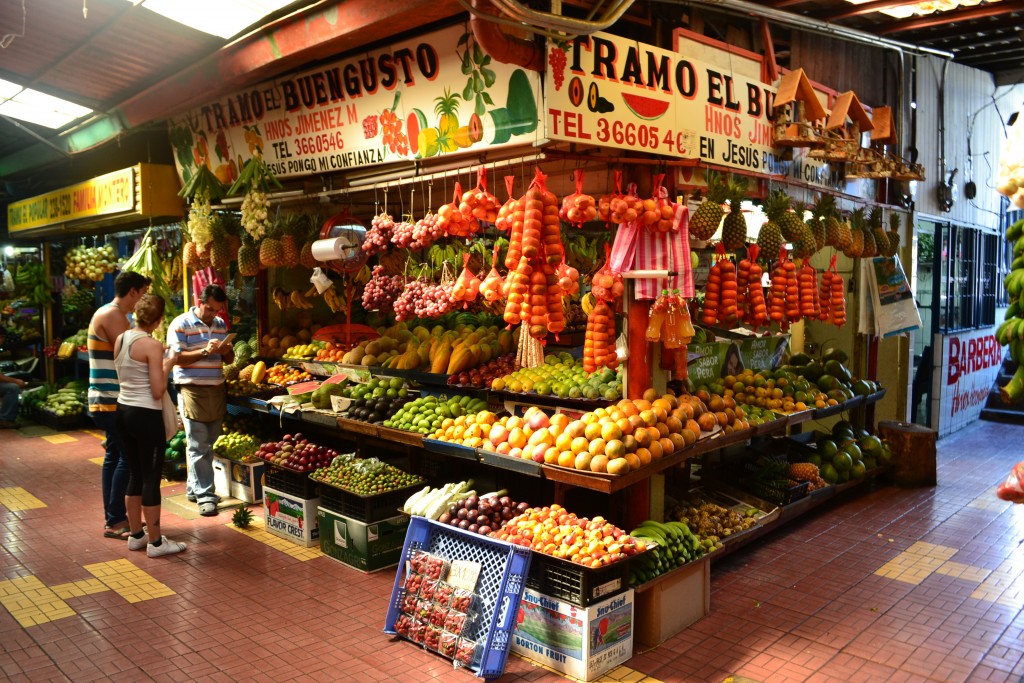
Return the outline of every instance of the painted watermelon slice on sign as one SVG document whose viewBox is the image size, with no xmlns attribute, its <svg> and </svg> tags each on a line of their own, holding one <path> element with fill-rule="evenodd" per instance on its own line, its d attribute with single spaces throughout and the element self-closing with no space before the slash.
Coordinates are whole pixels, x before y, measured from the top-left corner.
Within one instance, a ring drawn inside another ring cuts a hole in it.
<svg viewBox="0 0 1024 683">
<path fill-rule="evenodd" d="M 621 95 L 624 102 L 631 112 L 640 118 L 647 120 L 655 120 L 666 114 L 671 102 L 630 93 L 622 93 Z"/>
</svg>

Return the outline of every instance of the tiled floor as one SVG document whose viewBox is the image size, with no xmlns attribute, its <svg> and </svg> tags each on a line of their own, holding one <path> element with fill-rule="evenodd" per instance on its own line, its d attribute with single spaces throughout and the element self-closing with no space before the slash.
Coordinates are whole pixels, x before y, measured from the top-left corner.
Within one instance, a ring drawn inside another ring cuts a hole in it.
<svg viewBox="0 0 1024 683">
<path fill-rule="evenodd" d="M 164 532 L 191 545 L 181 556 L 152 560 L 100 535 L 98 440 L 91 432 L 73 432 L 65 440 L 0 433 L 0 678 L 15 681 L 269 681 L 273 680 L 372 681 L 473 680 L 443 660 L 381 633 L 393 574 L 362 575 L 318 554 L 261 542 L 266 532 L 258 528 L 242 533 L 228 526 L 228 515 L 186 521 L 164 512 Z M 1021 681 L 1024 671 L 1024 509 L 995 499 L 994 487 L 1023 455 L 1024 427 L 981 422 L 940 442 L 938 488 L 905 490 L 889 487 L 836 501 L 717 564 L 712 571 L 712 614 L 657 648 L 637 655 L 605 680 L 720 683 L 730 676 L 764 682 L 805 681 Z M 512 656 L 504 680 L 562 680 L 558 675 Z M 163 489 L 165 496 L 181 493 L 179 485 Z"/>
</svg>

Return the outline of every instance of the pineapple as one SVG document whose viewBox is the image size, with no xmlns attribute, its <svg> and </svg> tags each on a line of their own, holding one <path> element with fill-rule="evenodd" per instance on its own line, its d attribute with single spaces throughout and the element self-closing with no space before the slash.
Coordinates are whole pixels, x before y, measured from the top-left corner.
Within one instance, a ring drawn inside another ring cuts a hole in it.
<svg viewBox="0 0 1024 683">
<path fill-rule="evenodd" d="M 235 511 L 232 517 L 232 524 L 240 529 L 245 529 L 250 526 L 253 516 L 251 512 L 247 506 L 242 506 Z"/>
<path fill-rule="evenodd" d="M 240 372 L 238 365 L 234 364 L 229 365 L 225 365 L 223 369 L 225 380 L 237 380 L 239 376 Z"/>
<path fill-rule="evenodd" d="M 287 267 L 297 267 L 300 263 L 300 252 L 293 235 L 286 234 L 281 237 L 280 242 L 282 247 L 283 257 L 283 265 Z"/>
<path fill-rule="evenodd" d="M 812 217 L 807 223 L 811 230 L 815 243 L 815 251 L 820 251 L 826 244 L 826 222 L 822 216 L 812 211 Z M 806 210 L 805 206 L 801 204 L 796 207 L 796 214 L 803 215 Z"/>
<path fill-rule="evenodd" d="M 215 269 L 222 270 L 227 269 L 230 265 L 231 261 L 230 254 L 230 250 L 226 240 L 216 240 L 209 245 L 208 250 L 211 264 Z"/>
<path fill-rule="evenodd" d="M 799 481 L 814 481 L 820 474 L 818 467 L 812 463 L 793 463 L 788 466 L 787 475 L 792 479 Z"/>
<path fill-rule="evenodd" d="M 805 225 L 803 222 L 803 215 L 789 211 L 791 200 L 788 195 L 782 194 L 786 197 L 787 209 L 778 219 L 783 238 L 786 242 L 793 242 L 797 240 L 802 236 Z"/>
<path fill-rule="evenodd" d="M 878 255 L 879 251 L 875 240 L 870 214 L 869 217 L 863 221 L 861 227 L 864 237 L 864 247 L 861 254 L 862 258 L 872 258 Z"/>
<path fill-rule="evenodd" d="M 884 229 L 883 222 L 883 216 L 881 208 L 875 207 L 871 213 L 870 223 L 876 247 L 876 255 L 890 256 L 888 236 Z"/>
<path fill-rule="evenodd" d="M 259 251 L 250 239 L 244 239 L 238 254 L 238 264 L 239 272 L 244 276 L 249 277 L 257 275 L 260 269 Z"/>
<path fill-rule="evenodd" d="M 184 250 L 183 262 L 186 267 L 194 270 L 200 268 L 200 258 L 198 254 L 197 248 L 195 243 L 191 241 L 187 241 L 184 245 L 183 252 Z"/>
<path fill-rule="evenodd" d="M 722 205 L 726 198 L 728 188 L 720 179 L 716 172 L 708 171 L 707 176 L 708 185 L 706 197 L 696 210 L 689 222 L 689 234 L 699 240 L 708 240 L 713 236 L 720 226 L 724 213 Z"/>
<path fill-rule="evenodd" d="M 778 259 L 783 242 L 779 221 L 780 217 L 788 211 L 790 204 L 789 198 L 781 191 L 776 191 L 769 194 L 764 203 L 764 211 L 769 220 L 761 226 L 757 240 L 757 244 L 764 259 L 769 263 Z"/>
<path fill-rule="evenodd" d="M 836 244 L 836 248 L 845 253 L 853 244 L 852 228 L 848 219 L 843 219 L 836 210 L 835 218 L 838 226 L 839 238 Z"/>
<path fill-rule="evenodd" d="M 887 256 L 895 256 L 899 250 L 900 244 L 900 217 L 898 213 L 892 213 L 890 220 L 890 229 L 887 234 L 889 245 Z"/>
<path fill-rule="evenodd" d="M 232 233 L 227 235 L 226 239 L 230 260 L 237 261 L 239 251 L 242 243 L 238 235 Z"/>
<path fill-rule="evenodd" d="M 301 265 L 307 268 L 312 269 L 320 265 L 314 257 L 312 253 L 312 241 L 308 241 L 303 244 L 300 254 L 299 260 Z"/>
<path fill-rule="evenodd" d="M 268 236 L 261 241 L 259 252 L 259 263 L 261 267 L 271 267 L 284 265 L 284 250 L 280 241 L 274 237 Z"/>
<path fill-rule="evenodd" d="M 854 210 L 850 217 L 851 231 L 852 238 L 850 247 L 843 252 L 850 258 L 859 258 L 864 255 L 865 245 L 865 234 L 863 229 L 864 215 L 864 208 Z"/>
<path fill-rule="evenodd" d="M 811 257 L 817 250 L 817 243 L 812 228 L 807 224 L 803 224 L 803 234 L 793 241 L 793 254 L 794 258 L 806 259 Z"/>
<path fill-rule="evenodd" d="M 823 194 L 815 204 L 814 210 L 819 216 L 824 227 L 825 237 L 825 246 L 837 247 L 841 239 L 841 225 L 834 199 L 831 195 Z"/>
<path fill-rule="evenodd" d="M 730 211 L 726 216 L 723 223 L 722 242 L 726 250 L 733 251 L 743 248 L 746 242 L 747 226 L 741 207 L 746 191 L 746 181 L 730 183 L 729 190 Z"/>
<path fill-rule="evenodd" d="M 239 371 L 238 379 L 244 381 L 251 381 L 252 376 L 254 371 L 255 365 L 248 365 Z"/>
</svg>

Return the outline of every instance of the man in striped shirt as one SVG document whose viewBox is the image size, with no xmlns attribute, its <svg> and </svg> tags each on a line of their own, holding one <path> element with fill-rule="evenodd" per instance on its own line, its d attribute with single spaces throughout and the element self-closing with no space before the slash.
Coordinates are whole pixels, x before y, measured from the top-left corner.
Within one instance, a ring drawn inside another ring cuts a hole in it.
<svg viewBox="0 0 1024 683">
<path fill-rule="evenodd" d="M 113 345 L 118 336 L 130 328 L 129 314 L 133 312 L 136 304 L 148 290 L 151 279 L 138 273 L 123 271 L 116 277 L 114 284 L 115 296 L 113 301 L 98 308 L 93 315 L 88 328 L 87 344 L 89 364 L 88 402 L 90 415 L 97 427 L 105 432 L 105 454 L 102 469 L 102 490 L 105 520 L 104 537 L 127 539 L 128 529 L 125 499 L 129 476 L 127 464 L 123 457 L 122 442 L 116 426 L 116 412 L 119 384 L 114 362 Z"/>
<path fill-rule="evenodd" d="M 227 333 L 225 321 L 217 315 L 226 309 L 227 297 L 223 289 L 216 285 L 208 285 L 200 294 L 198 305 L 174 319 L 167 333 L 168 347 L 178 354 L 178 364 L 174 367 L 173 380 L 179 390 L 179 409 L 185 429 L 187 442 L 186 453 L 188 468 L 186 491 L 188 499 L 198 504 L 202 516 L 216 516 L 218 499 L 214 492 L 213 454 L 212 447 L 220 433 L 222 420 L 226 410 L 226 387 L 222 364 L 234 362 L 233 344 L 224 343 Z"/>
</svg>

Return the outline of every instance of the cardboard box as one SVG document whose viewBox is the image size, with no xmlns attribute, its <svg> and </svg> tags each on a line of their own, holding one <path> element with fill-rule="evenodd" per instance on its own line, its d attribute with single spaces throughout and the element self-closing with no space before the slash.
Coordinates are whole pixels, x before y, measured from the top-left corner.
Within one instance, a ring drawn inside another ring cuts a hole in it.
<svg viewBox="0 0 1024 683">
<path fill-rule="evenodd" d="M 268 488 L 264 488 L 264 497 L 265 529 L 272 534 L 291 540 L 301 546 L 310 547 L 319 544 L 319 536 L 316 513 L 320 498 L 303 499 Z"/>
<path fill-rule="evenodd" d="M 399 515 L 382 521 L 367 523 L 346 517 L 320 506 L 317 511 L 321 552 L 355 569 L 368 573 L 394 566 L 400 561 L 410 518 L 406 515 Z"/>
<path fill-rule="evenodd" d="M 653 580 L 636 593 L 636 618 L 635 639 L 641 647 L 655 647 L 708 614 L 710 610 L 710 558 L 705 558 L 689 563 Z"/>
<path fill-rule="evenodd" d="M 581 608 L 525 588 L 513 638 L 512 651 L 570 676 L 586 681 L 594 680 L 632 657 L 634 632 L 634 593 L 632 589 L 585 608 Z"/>
<path fill-rule="evenodd" d="M 218 496 L 234 498 L 249 503 L 255 503 L 263 499 L 263 479 L 265 463 L 261 461 L 249 462 L 243 462 L 215 456 L 214 461 L 214 478 L 215 492 Z"/>
</svg>

